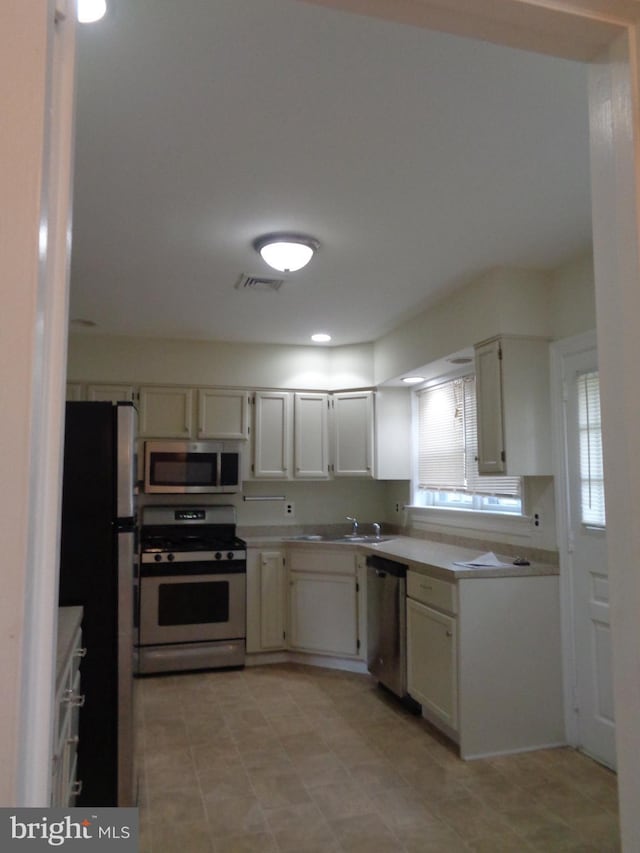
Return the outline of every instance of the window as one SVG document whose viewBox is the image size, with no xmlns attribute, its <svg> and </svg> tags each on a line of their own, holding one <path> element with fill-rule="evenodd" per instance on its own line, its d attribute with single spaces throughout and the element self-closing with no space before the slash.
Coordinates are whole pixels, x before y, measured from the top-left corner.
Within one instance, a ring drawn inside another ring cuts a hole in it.
<svg viewBox="0 0 640 853">
<path fill-rule="evenodd" d="M 480 510 L 491 512 L 522 514 L 521 481 L 519 477 L 490 476 L 479 475 L 477 467 L 477 446 L 475 376 L 471 375 L 445 382 L 417 392 L 417 479 L 413 503 L 425 506 Z"/>
<path fill-rule="evenodd" d="M 606 524 L 603 466 L 599 377 L 598 372 L 590 372 L 578 376 L 578 396 L 579 460 L 581 495 L 581 521 L 587 526 L 604 528 Z"/>
</svg>

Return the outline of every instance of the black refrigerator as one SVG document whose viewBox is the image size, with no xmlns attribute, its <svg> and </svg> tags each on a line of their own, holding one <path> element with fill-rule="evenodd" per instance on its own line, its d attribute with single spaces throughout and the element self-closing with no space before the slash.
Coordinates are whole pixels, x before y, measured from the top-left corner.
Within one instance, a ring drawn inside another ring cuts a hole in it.
<svg viewBox="0 0 640 853">
<path fill-rule="evenodd" d="M 59 604 L 83 606 L 83 644 L 87 651 L 81 666 L 81 683 L 85 701 L 80 711 L 77 778 L 83 785 L 75 803 L 79 806 L 134 806 L 137 798 L 133 708 L 134 590 L 138 579 L 136 533 L 136 410 L 131 403 L 87 402 L 68 402 L 66 408 L 63 483 Z"/>
</svg>

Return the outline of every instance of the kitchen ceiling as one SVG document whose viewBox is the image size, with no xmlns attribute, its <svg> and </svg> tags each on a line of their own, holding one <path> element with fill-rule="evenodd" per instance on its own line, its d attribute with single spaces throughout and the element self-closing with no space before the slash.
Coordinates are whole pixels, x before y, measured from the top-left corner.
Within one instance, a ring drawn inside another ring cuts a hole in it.
<svg viewBox="0 0 640 853">
<path fill-rule="evenodd" d="M 307 345 L 312 332 L 329 331 L 337 345 L 375 340 L 424 307 L 494 266 L 552 268 L 589 245 L 591 233 L 586 65 L 528 53 L 287 0 L 111 0 L 111 11 L 99 24 L 79 26 L 77 129 L 70 318 L 95 321 L 96 327 L 84 332 Z M 320 250 L 305 270 L 288 274 L 270 270 L 251 245 L 257 236 L 278 230 L 308 233 L 320 241 Z M 241 275 L 285 279 L 279 289 L 233 287 Z"/>
</svg>

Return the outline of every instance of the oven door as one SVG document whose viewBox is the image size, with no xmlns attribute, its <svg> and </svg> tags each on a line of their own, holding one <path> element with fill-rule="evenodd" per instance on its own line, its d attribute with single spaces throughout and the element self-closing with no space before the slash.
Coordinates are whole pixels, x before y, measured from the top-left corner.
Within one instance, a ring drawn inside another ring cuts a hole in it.
<svg viewBox="0 0 640 853">
<path fill-rule="evenodd" d="M 140 642 L 142 646 L 174 643 L 225 640 L 245 637 L 246 631 L 245 600 L 246 573 L 212 574 L 198 574 L 141 577 L 140 604 Z"/>
</svg>

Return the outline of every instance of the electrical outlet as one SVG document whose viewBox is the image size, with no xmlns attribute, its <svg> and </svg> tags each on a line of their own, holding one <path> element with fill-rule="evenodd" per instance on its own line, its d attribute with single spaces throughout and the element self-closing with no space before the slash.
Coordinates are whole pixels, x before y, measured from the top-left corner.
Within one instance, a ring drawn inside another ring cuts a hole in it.
<svg viewBox="0 0 640 853">
<path fill-rule="evenodd" d="M 295 506 L 293 502 L 285 502 L 284 507 L 284 512 L 285 516 L 292 517 L 295 515 Z"/>
<path fill-rule="evenodd" d="M 533 517 L 533 525 L 538 528 L 542 527 L 542 518 L 540 513 L 535 513 Z"/>
</svg>

